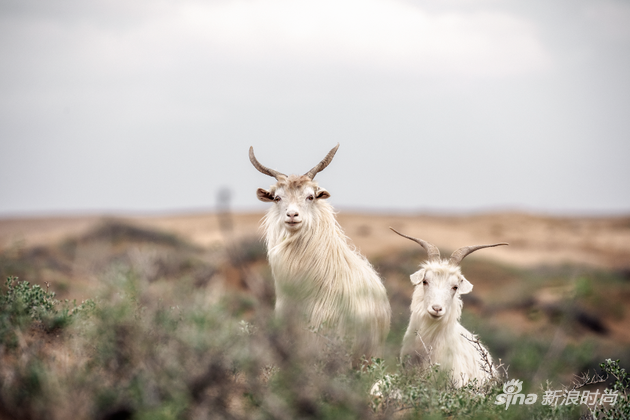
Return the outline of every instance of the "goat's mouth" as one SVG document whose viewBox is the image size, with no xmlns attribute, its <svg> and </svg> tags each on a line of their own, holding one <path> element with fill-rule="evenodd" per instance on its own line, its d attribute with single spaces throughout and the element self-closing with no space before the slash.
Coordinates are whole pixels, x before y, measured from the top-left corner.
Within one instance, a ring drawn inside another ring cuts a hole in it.
<svg viewBox="0 0 630 420">
<path fill-rule="evenodd" d="M 433 319 L 437 320 L 442 318 L 443 316 L 443 314 L 436 314 L 432 313 L 429 311 L 427 311 L 432 319 Z"/>
<path fill-rule="evenodd" d="M 298 227 L 302 222 L 303 221 L 291 220 L 287 220 L 289 221 L 285 221 L 285 225 L 292 228 Z"/>
</svg>

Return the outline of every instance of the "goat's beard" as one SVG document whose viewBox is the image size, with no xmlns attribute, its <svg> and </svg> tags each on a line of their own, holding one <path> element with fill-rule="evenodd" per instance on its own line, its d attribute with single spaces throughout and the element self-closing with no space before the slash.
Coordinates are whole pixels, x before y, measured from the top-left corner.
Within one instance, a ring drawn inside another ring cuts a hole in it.
<svg viewBox="0 0 630 420">
<path fill-rule="evenodd" d="M 427 315 L 426 313 L 427 318 L 436 322 L 440 322 L 442 319 L 446 317 L 446 314 L 440 315 L 438 316 L 434 315 L 427 311 Z"/>
<path fill-rule="evenodd" d="M 448 314 L 444 314 L 440 316 L 436 316 L 432 314 L 431 314 L 429 310 L 425 308 L 422 312 L 421 311 L 420 317 L 428 322 L 438 323 L 443 321 L 448 318 Z"/>
</svg>

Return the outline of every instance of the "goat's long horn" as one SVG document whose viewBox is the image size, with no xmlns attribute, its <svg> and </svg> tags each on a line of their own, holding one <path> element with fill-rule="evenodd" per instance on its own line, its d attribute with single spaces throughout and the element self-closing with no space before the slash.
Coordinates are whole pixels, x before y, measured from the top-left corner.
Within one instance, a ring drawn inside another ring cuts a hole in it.
<svg viewBox="0 0 630 420">
<path fill-rule="evenodd" d="M 390 227 L 391 230 L 401 236 L 411 240 L 417 243 L 423 247 L 426 251 L 428 255 L 428 261 L 439 261 L 440 257 L 440 251 L 436 246 L 421 239 L 414 238 L 403 234 L 395 230 L 394 228 Z"/>
<path fill-rule="evenodd" d="M 483 245 L 473 246 L 469 246 L 460 248 L 453 252 L 448 262 L 453 265 L 459 265 L 464 258 L 471 253 L 484 248 L 500 246 L 505 245 L 510 245 L 507 243 L 499 243 L 495 244 Z"/>
<path fill-rule="evenodd" d="M 316 174 L 322 171 L 329 165 L 333 158 L 336 152 L 339 147 L 339 142 L 334 148 L 330 150 L 330 151 L 323 160 L 304 175 L 312 180 Z"/>
<path fill-rule="evenodd" d="M 277 179 L 280 175 L 286 177 L 286 175 L 272 169 L 266 167 L 259 163 L 254 154 L 254 151 L 252 146 L 250 146 L 249 153 L 249 157 L 251 162 L 256 169 L 262 173 L 273 177 Z"/>
</svg>

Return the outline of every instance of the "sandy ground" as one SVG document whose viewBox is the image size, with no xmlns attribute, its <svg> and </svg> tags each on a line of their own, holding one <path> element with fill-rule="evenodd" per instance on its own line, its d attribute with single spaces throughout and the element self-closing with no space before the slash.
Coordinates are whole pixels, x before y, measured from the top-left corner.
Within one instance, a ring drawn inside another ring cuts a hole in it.
<svg viewBox="0 0 630 420">
<path fill-rule="evenodd" d="M 351 241 L 369 258 L 419 246 L 389 231 L 389 225 L 408 235 L 422 238 L 439 246 L 446 253 L 462 246 L 500 242 L 508 242 L 511 246 L 496 248 L 485 253 L 483 257 L 508 264 L 526 267 L 575 263 L 597 267 L 619 269 L 630 269 L 630 216 L 618 217 L 552 217 L 520 213 L 500 213 L 463 216 L 399 215 L 355 213 L 340 212 L 338 219 Z M 0 219 L 0 247 L 47 245 L 58 242 L 68 237 L 80 235 L 99 223 L 101 216 L 78 217 L 24 218 Z M 219 219 L 215 213 L 200 214 L 185 214 L 167 216 L 119 217 L 130 222 L 174 233 L 183 238 L 205 247 L 211 247 L 222 243 L 225 238 L 219 227 Z M 234 239 L 261 235 L 259 228 L 262 213 L 241 213 L 230 215 L 233 230 L 230 236 Z"/>
</svg>

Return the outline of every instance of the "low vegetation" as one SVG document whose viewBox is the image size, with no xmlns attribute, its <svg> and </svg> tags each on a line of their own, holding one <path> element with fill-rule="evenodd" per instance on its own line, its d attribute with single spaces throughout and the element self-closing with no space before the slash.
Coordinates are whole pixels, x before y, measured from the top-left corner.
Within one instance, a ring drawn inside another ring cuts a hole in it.
<svg viewBox="0 0 630 420">
<path fill-rule="evenodd" d="M 233 244 L 229 250 L 199 250 L 170 237 L 145 235 L 131 230 L 134 239 L 91 235 L 74 241 L 89 249 L 110 250 L 91 266 L 92 296 L 80 303 L 58 299 L 53 291 L 56 284 L 71 285 L 87 272 L 67 268 L 98 260 L 75 247 L 72 259 L 64 257 L 68 244 L 38 252 L 51 256 L 48 260 L 39 259 L 29 268 L 28 250 L 4 252 L 0 257 L 3 273 L 12 266 L 22 278 L 10 277 L 0 290 L 0 418 L 15 419 L 206 419 L 297 419 L 301 418 L 360 419 L 418 418 L 517 419 L 628 418 L 630 380 L 623 366 L 628 357 L 627 348 L 611 340 L 608 324 L 625 316 L 613 295 L 623 298 L 628 291 L 628 282 L 616 274 L 569 268 L 522 271 L 474 260 L 465 269 L 474 283 L 475 273 L 494 273 L 503 280 L 512 278 L 522 289 L 502 301 L 488 293 L 486 300 L 466 302 L 462 323 L 475 332 L 505 368 L 503 377 L 482 387 L 473 384 L 457 389 L 437 365 L 425 370 L 401 369 L 397 357 L 407 320 L 411 287 L 407 276 L 420 260 L 419 255 L 389 255 L 377 261 L 378 269 L 386 279 L 394 317 L 384 357 L 365 362 L 361 370 L 353 370 L 342 347 L 331 340 L 325 355 L 316 355 L 293 340 L 294 325 L 277 325 L 272 314 L 272 301 L 249 290 L 247 285 L 271 281 L 263 253 L 248 239 L 241 253 L 254 257 L 233 259 L 241 245 Z M 604 391 L 617 391 L 616 405 L 543 404 L 545 392 Z M 536 403 L 515 405 L 496 404 L 498 396 L 506 393 L 506 380 L 522 380 L 522 394 L 537 394 Z M 576 286 L 551 301 L 535 298 L 541 284 L 562 288 L 570 284 Z M 580 312 L 592 317 L 603 304 L 605 318 L 596 318 L 605 329 L 597 332 Z M 509 324 L 518 315 L 528 323 L 515 328 Z M 29 275 L 43 283 L 34 285 Z"/>
</svg>

